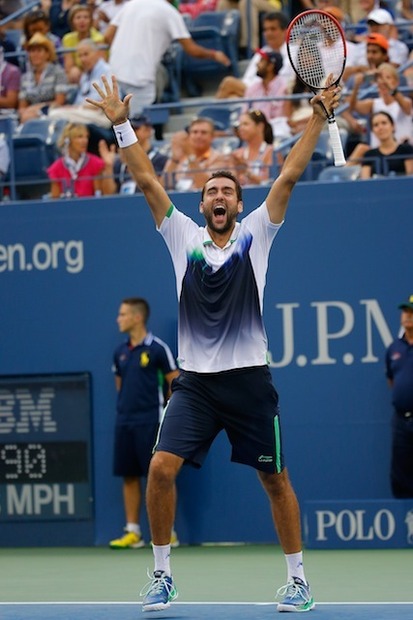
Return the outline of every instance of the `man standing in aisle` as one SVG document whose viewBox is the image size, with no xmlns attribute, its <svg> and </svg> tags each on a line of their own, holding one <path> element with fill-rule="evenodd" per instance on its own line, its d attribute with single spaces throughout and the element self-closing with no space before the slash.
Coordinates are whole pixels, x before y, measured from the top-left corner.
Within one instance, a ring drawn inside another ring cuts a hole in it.
<svg viewBox="0 0 413 620">
<path fill-rule="evenodd" d="M 222 51 L 206 48 L 195 43 L 190 34 L 182 16 L 169 0 L 129 0 L 124 7 L 114 18 L 105 33 L 105 40 L 110 46 L 110 64 L 112 72 L 117 76 L 119 85 L 124 93 L 133 94 L 130 111 L 131 117 L 138 117 L 144 108 L 155 102 L 156 96 L 156 73 L 163 56 L 173 41 L 180 43 L 186 53 L 196 58 L 213 60 L 228 67 L 231 63 L 229 59 Z"/>
</svg>

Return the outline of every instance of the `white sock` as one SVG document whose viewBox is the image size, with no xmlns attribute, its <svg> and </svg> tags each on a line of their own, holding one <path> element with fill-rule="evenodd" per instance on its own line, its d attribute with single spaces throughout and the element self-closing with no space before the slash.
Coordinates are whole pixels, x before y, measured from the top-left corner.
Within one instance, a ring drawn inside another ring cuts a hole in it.
<svg viewBox="0 0 413 620">
<path fill-rule="evenodd" d="M 288 581 L 294 577 L 299 577 L 306 585 L 307 583 L 304 573 L 303 564 L 303 553 L 301 552 L 291 554 L 285 554 L 285 557 L 287 565 L 287 569 L 288 573 L 287 580 Z"/>
<path fill-rule="evenodd" d="M 125 528 L 127 532 L 131 532 L 136 534 L 139 536 L 141 533 L 140 525 L 136 523 L 132 523 L 128 522 Z"/>
<path fill-rule="evenodd" d="M 155 564 L 154 571 L 163 571 L 169 576 L 171 576 L 170 559 L 171 548 L 170 544 L 166 545 L 159 546 L 155 545 L 152 545 L 153 549 L 154 559 Z"/>
</svg>

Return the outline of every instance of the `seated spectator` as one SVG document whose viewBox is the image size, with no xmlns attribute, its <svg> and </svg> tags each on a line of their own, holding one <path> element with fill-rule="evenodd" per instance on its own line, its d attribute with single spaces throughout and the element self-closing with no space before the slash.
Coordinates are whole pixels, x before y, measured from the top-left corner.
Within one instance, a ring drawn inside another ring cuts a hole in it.
<svg viewBox="0 0 413 620">
<path fill-rule="evenodd" d="M 228 156 L 226 167 L 233 170 L 241 185 L 259 185 L 269 181 L 271 167 L 273 163 L 273 133 L 272 128 L 265 115 L 261 110 L 251 110 L 241 114 L 238 122 L 237 131 L 239 137 L 242 141 L 243 145 Z"/>
<path fill-rule="evenodd" d="M 212 143 L 214 138 L 215 130 L 213 121 L 207 118 L 197 118 L 192 121 L 188 129 L 188 143 L 187 147 L 190 151 L 190 156 L 183 152 L 182 145 L 177 146 L 176 143 L 171 142 L 171 155 L 165 167 L 166 184 L 168 188 L 173 188 L 181 191 L 185 191 L 202 188 L 209 177 L 211 170 L 219 169 L 224 164 L 223 155 L 212 147 Z"/>
<path fill-rule="evenodd" d="M 109 81 L 112 74 L 108 63 L 102 59 L 100 50 L 94 42 L 90 39 L 86 39 L 79 42 L 76 49 L 79 60 L 82 70 L 76 96 L 74 99 L 73 104 L 60 107 L 55 107 L 49 110 L 49 117 L 56 119 L 65 119 L 71 122 L 91 124 L 91 123 L 107 128 L 111 126 L 105 114 L 99 109 L 87 103 L 87 99 L 97 100 L 99 96 L 92 84 L 97 83 L 102 87 L 101 77 L 105 75 Z"/>
<path fill-rule="evenodd" d="M 72 30 L 62 38 L 62 47 L 73 50 L 69 51 L 64 54 L 64 65 L 67 76 L 70 83 L 78 84 L 80 79 L 82 69 L 79 57 L 76 51 L 78 43 L 84 39 L 91 39 L 98 45 L 104 45 L 104 39 L 103 34 L 96 30 L 92 25 L 92 12 L 91 7 L 79 4 L 74 4 L 69 12 L 69 23 Z M 102 57 L 106 57 L 105 52 L 101 51 Z"/>
<path fill-rule="evenodd" d="M 411 142 L 413 137 L 412 126 L 412 100 L 404 95 L 398 90 L 399 78 L 397 71 L 394 66 L 388 63 L 384 63 L 378 68 L 377 78 L 378 98 L 358 99 L 359 86 L 363 82 L 364 76 L 362 73 L 355 75 L 354 87 L 349 100 L 350 111 L 355 112 L 363 116 L 370 116 L 376 112 L 385 111 L 389 113 L 394 122 L 396 140 L 401 143 L 407 141 Z M 370 145 L 374 147 L 378 145 L 374 134 L 371 135 Z M 358 149 L 357 156 L 360 157 L 363 153 L 359 154 L 362 147 Z"/>
<path fill-rule="evenodd" d="M 265 45 L 262 49 L 267 52 L 276 52 L 280 53 L 283 59 L 283 64 L 279 75 L 289 81 L 294 81 L 295 75 L 289 60 L 285 42 L 288 19 L 282 12 L 271 12 L 264 15 L 263 23 L 263 33 L 265 41 Z M 261 54 L 257 51 L 250 61 L 242 78 L 237 78 L 233 76 L 226 76 L 219 85 L 217 90 L 216 97 L 221 99 L 234 98 L 242 98 L 245 94 L 246 88 L 258 80 L 257 75 L 257 65 L 261 58 Z"/>
<path fill-rule="evenodd" d="M 18 109 L 21 124 L 32 118 L 47 114 L 49 107 L 54 105 L 58 106 L 65 104 L 68 87 L 65 73 L 62 67 L 56 63 L 56 52 L 53 44 L 47 37 L 40 33 L 36 33 L 27 44 L 28 60 L 27 69 L 22 75 Z"/>
<path fill-rule="evenodd" d="M 386 2 L 375 0 L 356 0 L 357 6 L 355 11 L 351 10 L 350 12 L 352 23 L 355 27 L 351 28 L 352 34 L 352 40 L 357 43 L 363 41 L 365 36 L 369 33 L 368 24 L 368 17 L 371 12 L 376 9 L 384 9 L 393 17 L 392 11 Z"/>
<path fill-rule="evenodd" d="M 89 132 L 85 125 L 70 122 L 64 129 L 58 143 L 63 155 L 46 170 L 51 181 L 51 198 L 68 197 L 85 197 L 103 194 L 115 194 L 116 188 L 112 175 L 111 160 L 107 161 L 87 151 L 88 146 Z"/>
<path fill-rule="evenodd" d="M 284 102 L 284 110 L 287 120 L 288 125 L 290 128 L 291 135 L 295 135 L 303 130 L 307 123 L 312 113 L 313 109 L 310 103 L 310 100 L 313 96 L 313 92 L 297 77 L 290 92 L 293 95 L 301 94 L 304 96 L 300 99 L 291 99 Z"/>
<path fill-rule="evenodd" d="M 4 57 L 4 49 L 0 46 L 0 111 L 16 110 L 18 106 L 18 101 L 21 79 L 21 72 L 16 66 L 6 61 Z"/>
<path fill-rule="evenodd" d="M 384 35 L 377 33 L 372 33 L 367 35 L 365 41 L 366 47 L 365 55 L 359 55 L 356 64 L 346 70 L 346 89 L 351 90 L 354 86 L 354 80 L 353 76 L 357 73 L 363 73 L 364 77 L 361 88 L 369 86 L 375 81 L 378 67 L 385 62 L 389 62 L 388 49 L 389 51 L 389 42 Z M 361 62 L 366 64 L 357 64 Z"/>
<path fill-rule="evenodd" d="M 285 116 L 284 107 L 284 101 L 274 99 L 285 96 L 287 92 L 287 83 L 285 79 L 279 75 L 280 70 L 283 62 L 282 56 L 277 52 L 267 52 L 263 50 L 259 50 L 260 59 L 257 66 L 257 75 L 259 79 L 246 88 L 245 94 L 245 98 L 250 100 L 248 106 L 256 108 L 260 110 L 266 115 L 267 119 L 271 119 Z M 253 101 L 254 97 L 260 98 L 264 97 L 268 98 L 268 101 Z"/>
<path fill-rule="evenodd" d="M 52 42 L 57 50 L 61 45 L 61 41 L 59 37 L 52 33 L 50 29 L 51 27 L 50 20 L 47 14 L 42 10 L 35 9 L 25 14 L 23 21 L 23 36 L 22 48 L 29 41 L 37 31 L 47 37 Z"/>
<path fill-rule="evenodd" d="M 405 175 L 409 175 L 413 174 L 413 146 L 406 143 L 399 144 L 395 137 L 395 130 L 393 118 L 387 112 L 381 111 L 372 115 L 371 125 L 371 129 L 376 138 L 379 147 L 367 150 L 363 157 L 360 178 L 365 179 L 370 178 L 375 175 L 382 175 L 387 176 L 388 174 Z"/>
<path fill-rule="evenodd" d="M 240 39 L 239 44 L 242 51 L 246 51 L 248 44 L 250 48 L 254 50 L 261 47 L 260 34 L 260 13 L 265 12 L 281 11 L 282 7 L 282 0 L 239 0 L 237 3 L 232 0 L 218 0 L 217 9 L 219 11 L 237 8 L 240 13 Z M 250 39 L 248 42 L 248 34 L 250 34 Z M 248 16 L 248 9 L 250 9 L 250 13 Z"/>
<path fill-rule="evenodd" d="M 104 161 L 112 161 L 112 172 L 117 188 L 117 192 L 123 194 L 132 194 L 140 191 L 129 172 L 123 157 L 123 149 L 120 149 L 117 155 L 114 144 L 109 148 L 105 141 L 101 140 L 99 144 L 99 152 Z M 134 119 L 129 119 L 142 148 L 147 154 L 152 163 L 154 169 L 157 176 L 162 180 L 163 170 L 169 157 L 152 146 L 153 128 L 152 123 L 146 115 L 141 115 Z"/>
<path fill-rule="evenodd" d="M 370 34 L 381 34 L 388 42 L 388 54 L 390 62 L 397 67 L 406 63 L 409 54 L 409 50 L 406 44 L 394 37 L 393 31 L 394 29 L 394 21 L 390 13 L 386 10 L 379 8 L 370 12 L 367 17 L 368 32 L 367 33 L 357 47 L 357 55 L 355 64 L 359 66 L 367 66 L 367 60 L 366 52 L 367 48 L 367 42 L 366 37 Z"/>
</svg>

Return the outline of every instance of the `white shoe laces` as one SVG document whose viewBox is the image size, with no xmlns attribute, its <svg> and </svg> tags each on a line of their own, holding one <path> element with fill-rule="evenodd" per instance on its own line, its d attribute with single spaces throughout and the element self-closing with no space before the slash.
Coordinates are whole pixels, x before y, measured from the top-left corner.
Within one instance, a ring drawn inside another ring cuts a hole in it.
<svg viewBox="0 0 413 620">
<path fill-rule="evenodd" d="M 276 598 L 287 597 L 293 599 L 296 597 L 299 597 L 306 601 L 310 600 L 310 596 L 308 587 L 303 584 L 297 583 L 292 579 L 278 589 L 276 594 Z"/>
<path fill-rule="evenodd" d="M 154 573 L 151 574 L 147 568 L 147 575 L 150 580 L 144 585 L 139 594 L 140 596 L 144 596 L 148 594 L 160 594 L 165 589 L 173 601 L 177 596 L 177 592 L 174 586 L 173 581 L 170 582 L 165 579 L 166 577 L 165 573 L 162 572 L 160 577 L 156 577 Z"/>
</svg>

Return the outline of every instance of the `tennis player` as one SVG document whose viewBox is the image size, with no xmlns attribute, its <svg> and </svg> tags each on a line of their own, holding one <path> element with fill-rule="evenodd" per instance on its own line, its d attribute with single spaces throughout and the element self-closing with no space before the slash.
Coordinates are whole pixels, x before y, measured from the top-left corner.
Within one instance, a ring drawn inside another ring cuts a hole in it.
<svg viewBox="0 0 413 620">
<path fill-rule="evenodd" d="M 119 146 L 123 151 L 130 171 L 144 194 L 157 226 L 169 249 L 174 265 L 179 303 L 179 328 L 178 343 L 181 374 L 172 384 L 172 395 L 162 421 L 150 467 L 147 490 L 147 507 L 151 529 L 155 565 L 150 581 L 141 592 L 144 611 L 160 611 L 168 607 L 177 594 L 170 567 L 170 535 L 174 521 L 175 505 L 174 482 L 184 462 L 200 468 L 214 439 L 224 429 L 232 446 L 232 460 L 255 468 L 269 499 L 274 523 L 287 562 L 287 584 L 278 590 L 278 611 L 310 611 L 315 605 L 304 573 L 299 508 L 283 459 L 277 394 L 266 362 L 267 340 L 262 317 L 264 288 L 271 245 L 283 223 L 292 190 L 309 162 L 326 119 L 321 100 L 329 113 L 338 106 L 340 88 L 333 86 L 312 99 L 313 113 L 301 137 L 292 149 L 263 203 L 239 222 L 236 217 L 243 211 L 242 190 L 238 180 L 228 171 L 215 172 L 203 187 L 200 208 L 207 225 L 200 227 L 173 204 L 159 181 L 128 120 L 130 94 L 120 101 L 116 79 L 112 77 L 112 85 L 103 77 L 104 90 L 94 85 L 102 100 L 89 102 L 102 109 L 112 123 Z"/>
</svg>

